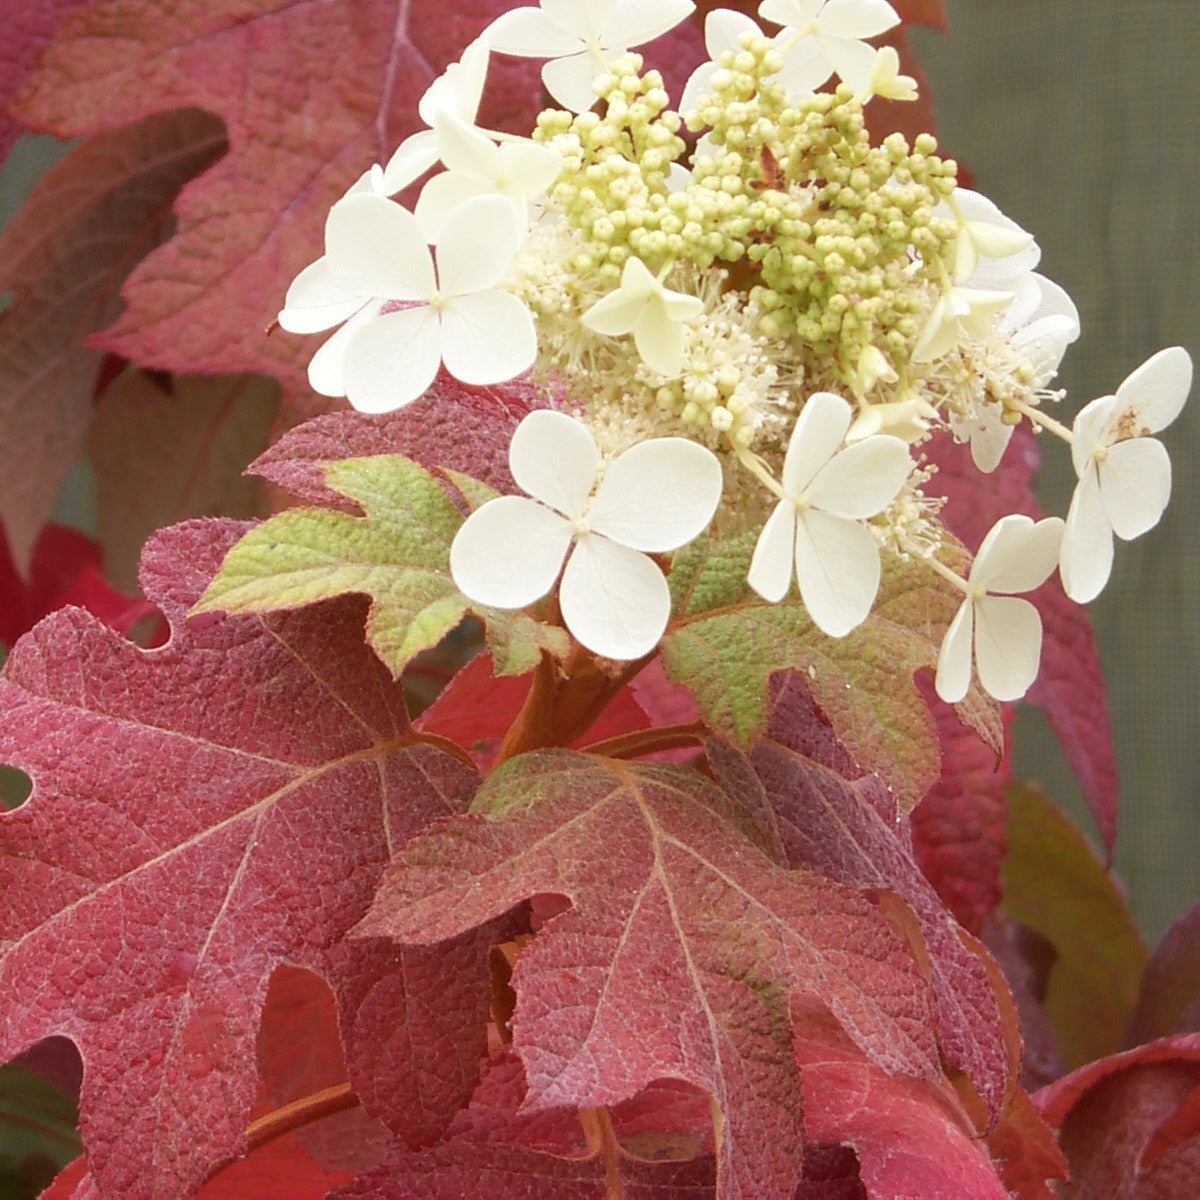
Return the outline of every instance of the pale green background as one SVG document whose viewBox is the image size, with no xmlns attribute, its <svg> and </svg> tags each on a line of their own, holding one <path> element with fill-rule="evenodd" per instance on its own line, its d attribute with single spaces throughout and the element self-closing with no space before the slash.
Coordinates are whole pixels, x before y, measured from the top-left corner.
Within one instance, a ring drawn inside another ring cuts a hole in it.
<svg viewBox="0 0 1200 1200">
<path fill-rule="evenodd" d="M 1111 393 L 1126 373 L 1163 345 L 1182 344 L 1197 358 L 1200 347 L 1200 7 L 1198 0 L 1000 0 L 947 0 L 951 37 L 917 31 L 913 41 L 929 74 L 945 150 L 970 166 L 977 187 L 1036 235 L 1044 251 L 1042 270 L 1069 290 L 1082 312 L 1083 335 L 1065 359 L 1060 381 L 1069 391 L 1067 414 L 1096 396 Z M 1108 684 L 1123 787 L 1117 862 L 1144 930 L 1155 941 L 1167 922 L 1200 895 L 1200 712 L 1196 697 L 1200 658 L 1197 598 L 1200 594 L 1200 470 L 1200 398 L 1194 390 L 1190 407 L 1165 436 L 1174 464 L 1174 499 L 1160 527 L 1135 544 L 1119 544 L 1112 582 L 1092 607 Z M 1048 731 L 1037 718 L 1018 723 L 1018 768 L 1060 798 L 1075 794 Z M 1064 514 L 1073 479 L 1068 460 L 1047 441 L 1042 496 L 1047 511 Z"/>
<path fill-rule="evenodd" d="M 978 186 L 1037 236 L 1044 249 L 1043 270 L 1070 290 L 1081 310 L 1084 334 L 1065 360 L 1062 379 L 1071 392 L 1066 413 L 1115 387 L 1126 373 L 1163 345 L 1182 343 L 1196 356 L 1200 338 L 1200 0 L 947 0 L 953 33 L 948 39 L 918 29 L 913 40 L 929 73 L 946 150 L 970 166 Z M 1118 866 L 1128 883 L 1136 912 L 1151 939 L 1200 894 L 1200 712 L 1193 692 L 1200 670 L 1196 599 L 1200 591 L 1200 471 L 1200 397 L 1166 436 L 1175 464 L 1175 499 L 1161 527 L 1139 542 L 1120 546 L 1113 581 L 1092 608 L 1107 674 L 1123 784 Z M 1041 719 L 1031 714 L 1018 723 L 1018 767 L 1081 815 L 1078 794 Z M 20 145 L 0 177 L 0 225 L 54 145 L 40 138 Z M 1072 479 L 1066 457 L 1049 444 L 1042 499 L 1048 511 L 1064 513 Z M 89 517 L 87 478 L 77 472 L 65 493 L 61 516 L 86 527 Z"/>
</svg>

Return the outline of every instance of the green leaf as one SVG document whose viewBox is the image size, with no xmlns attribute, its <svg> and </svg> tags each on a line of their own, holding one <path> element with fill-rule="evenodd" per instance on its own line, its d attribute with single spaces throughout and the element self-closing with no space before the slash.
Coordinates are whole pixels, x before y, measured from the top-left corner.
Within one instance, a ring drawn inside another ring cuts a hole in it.
<svg viewBox="0 0 1200 1200">
<path fill-rule="evenodd" d="M 1057 952 L 1048 976 L 1044 1004 L 1058 1036 L 1068 1067 L 1072 1069 L 1121 1050 L 1149 955 L 1118 882 L 1097 855 L 1083 832 L 1036 788 L 1015 785 L 1009 788 L 1008 853 L 1002 867 L 1005 910 L 1016 920 L 1045 937 Z"/>
<path fill-rule="evenodd" d="M 940 754 L 936 727 L 913 678 L 915 671 L 935 665 L 940 641 L 961 599 L 923 562 L 885 554 L 881 588 L 870 618 L 845 638 L 830 638 L 814 626 L 795 592 L 778 605 L 764 602 L 745 583 L 756 535 L 749 534 L 735 540 L 698 542 L 677 554 L 670 578 L 674 613 L 663 643 L 663 660 L 670 678 L 691 688 L 711 728 L 745 747 L 762 734 L 770 701 L 769 681 L 772 673 L 789 668 L 803 672 L 822 711 L 863 768 L 877 774 L 895 794 L 902 811 L 913 808 L 940 776 Z M 994 705 L 975 691 L 959 712 L 993 742 L 998 730 Z"/>
<path fill-rule="evenodd" d="M 367 641 L 395 675 L 418 653 L 434 646 L 459 623 L 469 607 L 489 624 L 489 640 L 501 673 L 521 674 L 535 667 L 543 648 L 565 654 L 566 634 L 521 613 L 477 608 L 456 589 L 449 571 L 449 546 L 463 519 L 440 483 L 419 465 L 395 454 L 335 462 L 324 471 L 327 484 L 362 507 L 365 517 L 318 507 L 289 510 L 254 527 L 233 547 L 193 612 L 262 612 L 296 608 L 349 593 L 367 594 L 372 600 L 366 627 Z"/>
</svg>

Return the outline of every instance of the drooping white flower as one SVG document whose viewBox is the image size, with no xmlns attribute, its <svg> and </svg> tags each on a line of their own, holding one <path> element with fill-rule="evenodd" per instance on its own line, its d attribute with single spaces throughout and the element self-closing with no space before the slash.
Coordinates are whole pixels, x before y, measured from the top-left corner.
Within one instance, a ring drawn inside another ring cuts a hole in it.
<svg viewBox="0 0 1200 1200">
<path fill-rule="evenodd" d="M 859 98 L 865 102 L 874 96 L 893 101 L 908 102 L 915 101 L 919 94 L 917 81 L 914 77 L 901 73 L 899 53 L 894 47 L 886 46 L 877 49 L 867 92 Z"/>
<path fill-rule="evenodd" d="M 511 204 L 500 197 L 481 197 L 460 205 L 444 223 L 436 247 L 436 265 L 414 215 L 392 201 L 371 192 L 348 196 L 332 208 L 326 226 L 326 255 L 296 278 L 279 322 L 294 332 L 313 332 L 351 318 L 321 349 L 310 363 L 309 378 L 314 389 L 325 395 L 346 395 L 355 408 L 368 412 L 390 411 L 412 401 L 430 385 L 442 361 L 451 375 L 471 385 L 509 380 L 530 367 L 536 355 L 536 336 L 530 311 L 515 297 L 497 287 L 523 239 Z M 389 300 L 409 305 L 398 311 L 380 312 Z"/>
<path fill-rule="evenodd" d="M 483 34 L 492 50 L 517 56 L 549 59 L 542 68 L 542 79 L 551 96 L 566 108 L 578 113 L 587 110 L 597 101 L 591 83 L 612 61 L 630 49 L 657 38 L 686 18 L 695 9 L 692 0 L 540 0 L 540 7 L 521 7 L 502 14 Z"/>
<path fill-rule="evenodd" d="M 755 39 L 765 35 L 751 18 L 740 12 L 719 8 L 708 12 L 705 23 L 705 44 L 710 60 L 697 68 L 688 79 L 677 110 L 684 114 L 693 109 L 700 98 L 711 92 L 713 76 L 717 73 L 721 56 L 727 52 L 739 52 L 742 48 L 741 40 L 746 34 Z M 811 74 L 808 54 L 797 39 L 780 32 L 774 39 L 776 47 L 782 52 L 783 68 L 770 79 L 783 86 L 790 100 L 796 101 L 812 94 L 805 82 Z"/>
<path fill-rule="evenodd" d="M 789 37 L 780 40 L 781 46 L 787 46 L 794 40 L 802 47 L 805 59 L 802 73 L 798 61 L 792 79 L 806 90 L 815 91 L 835 73 L 859 95 L 869 91 L 877 51 L 863 39 L 875 37 L 900 23 L 900 17 L 887 0 L 762 0 L 758 12 L 763 19 L 784 26 Z"/>
<path fill-rule="evenodd" d="M 670 613 L 669 589 L 661 570 L 648 555 L 673 550 L 694 539 L 709 524 L 720 498 L 723 477 L 716 457 L 704 447 L 680 437 L 639 442 L 612 461 L 596 487 L 601 456 L 587 428 L 565 413 L 539 410 L 523 419 L 510 444 L 510 466 L 514 479 L 530 498 L 508 495 L 487 502 L 468 518 L 451 544 L 450 565 L 456 587 L 478 604 L 509 609 L 525 607 L 550 592 L 562 570 L 558 601 L 566 627 L 584 647 L 608 658 L 631 660 L 647 655 L 660 640 Z"/>
<path fill-rule="evenodd" d="M 633 332 L 637 349 L 644 362 L 652 369 L 668 377 L 676 376 L 682 368 L 684 352 L 684 323 L 694 319 L 703 312 L 704 304 L 699 298 L 665 288 L 638 257 L 632 256 L 625 261 L 619 287 L 589 308 L 580 319 L 588 329 L 609 336 L 620 336 Z"/>
<path fill-rule="evenodd" d="M 499 146 L 479 131 L 450 116 L 439 116 L 434 125 L 438 155 L 447 170 L 434 176 L 425 184 L 414 212 L 427 238 L 434 241 L 451 211 L 466 200 L 483 195 L 500 195 L 511 201 L 523 227 L 528 228 L 530 203 L 545 192 L 563 168 L 563 159 L 556 151 L 526 140 L 506 142 Z"/>
<path fill-rule="evenodd" d="M 1068 346 L 1078 338 L 1081 328 L 1078 311 L 1065 290 L 1045 277 L 1031 271 L 1017 282 L 1015 297 L 998 321 L 998 330 L 1025 359 L 1034 372 L 1029 384 L 1034 388 L 1043 388 L 1055 375 Z M 958 442 L 969 441 L 974 464 L 982 473 L 992 473 L 1000 463 L 1016 426 L 1003 420 L 1003 407 L 998 403 L 982 403 L 968 414 L 950 413 L 950 426 Z"/>
<path fill-rule="evenodd" d="M 972 682 L 972 664 L 983 689 L 1000 701 L 1013 701 L 1023 696 L 1036 677 L 1040 660 L 1043 625 L 1035 605 L 1014 595 L 1036 589 L 1049 578 L 1057 562 L 1063 529 L 1062 519 L 1054 517 L 1035 522 L 1025 515 L 1011 515 L 1001 518 L 986 535 L 973 562 L 967 582 L 968 591 L 946 633 L 939 653 L 935 683 L 937 694 L 949 704 L 963 700 Z"/>
<path fill-rule="evenodd" d="M 1069 509 L 1061 556 L 1061 573 L 1066 594 L 1078 602 L 1088 602 L 1101 592 L 1111 572 L 1114 534 L 1126 541 L 1136 538 L 1157 524 L 1170 497 L 1171 463 L 1164 445 L 1149 435 L 1168 427 L 1181 412 L 1192 384 L 1192 361 L 1186 350 L 1174 346 L 1157 353 L 1128 376 L 1113 395 L 1094 400 L 1077 415 L 1073 427 L 1072 458 L 1078 480 Z"/>
<path fill-rule="evenodd" d="M 953 245 L 952 272 L 955 283 L 986 290 L 1011 287 L 1014 280 L 1033 271 L 1040 261 L 1041 251 L 1032 235 L 1005 214 L 986 196 L 966 188 L 955 188 L 951 203 L 943 202 L 934 213 L 939 217 L 952 216 L 960 221 L 959 233 Z"/>
<path fill-rule="evenodd" d="M 418 105 L 418 114 L 428 128 L 410 136 L 395 151 L 384 170 L 380 189 L 384 195 L 393 196 L 407 187 L 435 165 L 439 157 L 439 148 L 433 127 L 440 117 L 448 117 L 469 126 L 474 126 L 481 101 L 489 62 L 489 47 L 483 39 L 477 39 L 464 52 L 460 61 L 451 65 L 427 89 Z"/>
<path fill-rule="evenodd" d="M 913 350 L 912 360 L 918 363 L 932 362 L 954 349 L 966 332 L 978 338 L 984 337 L 997 316 L 1006 309 L 1013 299 L 1013 292 L 971 288 L 952 284 L 942 291 L 931 312 Z"/>
<path fill-rule="evenodd" d="M 912 469 L 908 446 L 898 438 L 878 434 L 841 449 L 853 415 L 850 404 L 832 393 L 816 393 L 808 398 L 791 436 L 782 472 L 783 496 L 764 525 L 747 575 L 750 586 L 768 602 L 777 602 L 787 594 L 794 571 L 804 605 L 815 624 L 830 636 L 843 637 L 867 618 L 881 579 L 879 545 L 862 521 L 881 512 L 895 498 Z"/>
</svg>

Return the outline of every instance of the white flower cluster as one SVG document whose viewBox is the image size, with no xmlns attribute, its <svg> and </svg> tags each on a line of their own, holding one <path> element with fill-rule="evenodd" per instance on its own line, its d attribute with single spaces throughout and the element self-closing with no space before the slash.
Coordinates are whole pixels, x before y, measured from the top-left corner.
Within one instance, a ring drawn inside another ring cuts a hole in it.
<svg viewBox="0 0 1200 1200">
<path fill-rule="evenodd" d="M 717 9 L 705 21 L 708 61 L 693 73 L 674 111 L 660 76 L 630 50 L 663 35 L 693 12 L 692 0 L 543 0 L 502 14 L 428 90 L 418 109 L 424 126 L 331 208 L 322 255 L 291 284 L 279 325 L 300 335 L 339 327 L 310 361 L 311 386 L 369 413 L 392 410 L 421 396 L 441 369 L 468 385 L 499 383 L 529 372 L 545 384 L 553 405 L 524 419 L 509 446 L 512 475 L 526 494 L 490 500 L 467 519 L 451 547 L 451 571 L 460 590 L 479 605 L 521 609 L 553 595 L 551 608 L 581 645 L 600 656 L 627 661 L 652 653 L 669 622 L 669 594 L 660 559 L 697 537 L 715 518 L 723 532 L 760 528 L 746 582 L 768 603 L 784 600 L 794 583 L 813 623 L 832 638 L 846 635 L 868 617 L 879 588 L 882 552 L 923 558 L 965 597 L 941 647 L 935 687 L 946 701 L 962 700 L 974 680 L 1001 701 L 1021 697 L 1037 675 L 1042 633 L 1036 608 L 1016 595 L 1040 587 L 1058 566 L 1068 595 L 1083 603 L 1099 593 L 1112 569 L 1113 537 L 1134 538 L 1156 524 L 1170 495 L 1170 459 L 1153 436 L 1178 416 L 1191 386 L 1191 360 L 1181 348 L 1162 351 L 1066 426 L 1044 412 L 1061 358 L 1080 332 L 1078 314 L 1064 290 L 1038 274 L 1034 239 L 982 195 L 961 188 L 930 136 L 870 145 L 862 109 L 873 97 L 916 98 L 894 49 L 869 44 L 900 21 L 888 0 L 762 0 L 757 13 L 773 34 L 743 14 Z M 941 534 L 913 448 L 941 428 L 968 442 L 978 470 L 992 472 L 1023 421 L 1069 441 L 1079 483 L 1066 520 L 1006 516 L 988 533 L 965 579 L 940 559 Z M 530 139 L 477 127 L 492 52 L 543 59 L 542 81 L 562 109 L 543 112 Z M 392 197 L 425 178 L 412 212 Z"/>
</svg>

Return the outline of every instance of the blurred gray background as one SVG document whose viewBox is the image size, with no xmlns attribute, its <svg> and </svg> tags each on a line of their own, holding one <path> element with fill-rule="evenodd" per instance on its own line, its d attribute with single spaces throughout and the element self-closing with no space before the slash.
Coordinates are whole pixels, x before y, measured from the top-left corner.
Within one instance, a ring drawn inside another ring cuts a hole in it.
<svg viewBox="0 0 1200 1200">
<path fill-rule="evenodd" d="M 1002 0 L 947 0 L 952 32 L 948 38 L 919 29 L 912 36 L 933 88 L 944 149 L 970 167 L 977 187 L 1036 235 L 1044 250 L 1042 270 L 1069 290 L 1082 312 L 1083 336 L 1067 355 L 1060 381 L 1069 391 L 1066 420 L 1087 400 L 1112 392 L 1128 372 L 1161 346 L 1181 344 L 1200 357 L 1200 0 Z M 1196 600 L 1200 593 L 1200 397 L 1193 395 L 1192 406 L 1165 436 L 1175 465 L 1174 499 L 1162 525 L 1139 542 L 1119 545 L 1113 580 L 1092 609 L 1107 677 L 1122 781 L 1122 804 L 1117 862 L 1141 924 L 1153 943 L 1171 919 L 1200 896 L 1200 711 L 1194 695 L 1200 663 Z M 1041 783 L 1090 830 L 1091 823 L 1052 737 L 1039 715 L 1029 710 L 1017 722 L 1018 774 Z M 0 174 L 0 226 L 11 216 L 31 181 L 61 151 L 50 139 L 26 139 Z M 1067 456 L 1048 443 L 1041 498 L 1047 511 L 1065 515 L 1073 478 Z M 88 529 L 91 511 L 87 473 L 75 472 L 65 488 L 59 518 Z"/>
<path fill-rule="evenodd" d="M 912 39 L 930 80 L 944 150 L 970 167 L 976 187 L 1035 235 L 1043 249 L 1042 272 L 1066 287 L 1080 309 L 1084 333 L 1065 358 L 1059 382 L 1070 391 L 1063 410 L 1068 423 L 1084 402 L 1113 391 L 1126 374 L 1159 348 L 1179 343 L 1200 359 L 1200 2 L 1196 0 L 1130 0 L 1115 5 L 1092 0 L 947 0 L 951 31 L 949 38 L 917 29 Z M 1164 435 L 1174 466 L 1174 498 L 1161 525 L 1138 542 L 1119 543 L 1112 581 L 1090 610 L 1097 629 L 1115 730 L 1122 791 L 1116 862 L 1143 928 L 1153 943 L 1173 917 L 1200 897 L 1200 627 L 1196 603 L 1200 593 L 1200 397 L 1194 389 L 1188 410 Z M 1041 783 L 1090 829 L 1090 824 L 1052 736 L 1038 713 L 1025 712 L 1015 730 L 1018 773 Z M 1046 511 L 1065 515 L 1074 478 L 1068 458 L 1048 438 L 1040 493 Z"/>
</svg>

